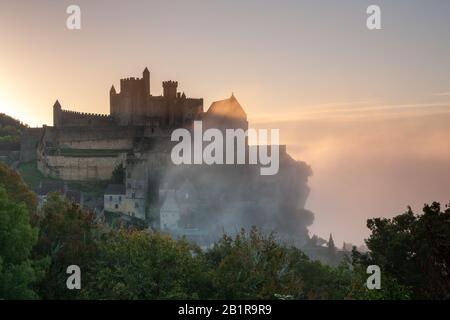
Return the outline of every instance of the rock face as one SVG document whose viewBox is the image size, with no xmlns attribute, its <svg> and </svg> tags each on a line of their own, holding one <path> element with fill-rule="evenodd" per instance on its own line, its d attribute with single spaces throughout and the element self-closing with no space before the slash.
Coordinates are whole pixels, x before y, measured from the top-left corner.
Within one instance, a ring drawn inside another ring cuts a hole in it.
<svg viewBox="0 0 450 320">
<path fill-rule="evenodd" d="M 293 160 L 287 153 L 285 146 L 280 146 L 280 172 L 273 176 L 260 176 L 260 165 L 173 165 L 170 156 L 173 145 L 171 134 L 177 127 L 192 130 L 194 121 L 202 121 L 205 129 L 214 128 L 221 130 L 232 129 L 248 130 L 247 115 L 235 96 L 213 103 L 207 111 L 203 111 L 203 99 L 187 98 L 185 94 L 177 92 L 178 83 L 173 81 L 163 81 L 163 96 L 152 96 L 150 92 L 150 73 L 146 67 L 141 78 L 129 78 L 120 80 L 120 93 L 113 86 L 110 91 L 110 115 L 88 114 L 64 110 L 58 100 L 53 107 L 54 125 L 30 132 L 24 138 L 23 158 L 30 159 L 36 156 L 38 168 L 44 175 L 63 180 L 90 181 L 109 180 L 114 169 L 121 163 L 125 168 L 124 190 L 122 207 L 127 208 L 125 214 L 146 219 L 153 228 L 164 229 L 168 232 L 194 237 L 196 241 L 208 243 L 209 239 L 217 237 L 224 231 L 232 233 L 243 227 L 248 228 L 255 225 L 265 230 L 276 231 L 282 237 L 302 245 L 307 239 L 307 226 L 313 222 L 313 214 L 303 208 L 309 193 L 307 182 L 312 170 L 305 163 Z"/>
</svg>

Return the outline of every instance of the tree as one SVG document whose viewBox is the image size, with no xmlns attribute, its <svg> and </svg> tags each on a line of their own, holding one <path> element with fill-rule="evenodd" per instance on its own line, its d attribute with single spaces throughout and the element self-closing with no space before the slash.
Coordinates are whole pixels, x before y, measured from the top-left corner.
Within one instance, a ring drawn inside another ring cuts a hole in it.
<svg viewBox="0 0 450 320">
<path fill-rule="evenodd" d="M 37 199 L 35 195 L 23 181 L 20 175 L 15 171 L 10 169 L 4 164 L 0 163 L 0 185 L 4 186 L 7 197 L 12 201 L 16 203 L 24 203 L 26 207 L 27 212 L 33 217 L 36 212 L 37 203 Z"/>
<path fill-rule="evenodd" d="M 26 126 L 19 121 L 0 112 L 0 147 L 4 150 L 16 150 L 16 148 L 20 147 L 19 140 L 20 142 L 20 136 L 22 132 Z"/>
<path fill-rule="evenodd" d="M 295 298 L 302 299 L 314 300 L 321 299 L 337 299 L 341 300 L 347 297 L 350 288 L 352 272 L 349 263 L 345 261 L 335 267 L 316 261 L 312 261 L 297 248 L 291 248 L 290 251 L 293 262 L 292 267 L 295 271 L 297 275 L 303 279 L 303 294 Z"/>
<path fill-rule="evenodd" d="M 366 224 L 372 233 L 366 243 L 371 253 L 365 259 L 365 264 L 375 264 L 380 266 L 383 275 L 394 278 L 401 286 L 412 290 L 412 298 L 419 299 L 444 299 L 449 297 L 450 293 L 450 210 L 447 206 L 445 211 L 441 211 L 440 204 L 435 202 L 431 205 L 424 205 L 423 214 L 415 214 L 409 207 L 407 212 L 391 219 L 381 218 L 369 219 Z"/>
<path fill-rule="evenodd" d="M 199 298 L 199 291 L 202 287 L 201 279 L 200 250 L 182 240 L 172 240 L 169 236 L 157 233 L 148 233 L 144 231 L 128 230 L 116 230 L 104 235 L 98 244 L 98 255 L 88 269 L 89 278 L 85 283 L 85 287 L 82 291 L 83 295 L 91 299 L 186 299 Z"/>
<path fill-rule="evenodd" d="M 225 235 L 214 247 L 205 253 L 206 264 L 212 279 L 212 290 L 211 297 L 218 299 L 272 299 L 276 298 L 291 299 L 344 299 L 350 290 L 351 278 L 351 270 L 348 263 L 335 267 L 324 265 L 318 261 L 311 261 L 300 249 L 277 242 L 274 235 L 263 235 L 255 227 L 248 233 L 243 230 L 233 238 Z"/>
<path fill-rule="evenodd" d="M 0 299 L 34 299 L 38 297 L 32 288 L 33 283 L 41 276 L 45 265 L 45 261 L 34 262 L 30 260 L 30 253 L 37 239 L 37 231 L 31 226 L 27 209 L 24 203 L 18 203 L 9 199 L 4 187 L 0 185 Z"/>
<path fill-rule="evenodd" d="M 329 238 L 327 245 L 328 248 L 330 253 L 334 254 L 336 252 L 336 248 L 331 232 Z"/>
<path fill-rule="evenodd" d="M 353 246 L 352 253 L 352 278 L 350 287 L 350 291 L 347 296 L 348 299 L 365 300 L 407 300 L 411 299 L 411 291 L 405 286 L 399 283 L 399 281 L 394 277 L 382 271 L 381 276 L 381 288 L 370 290 L 367 288 L 366 283 L 369 274 L 367 274 L 367 267 L 373 263 L 367 253 L 361 253 Z"/>
<path fill-rule="evenodd" d="M 325 250 L 327 262 L 332 265 L 335 266 L 336 266 L 340 263 L 340 259 L 337 254 L 337 248 L 336 248 L 331 232 L 327 243 L 326 252 Z"/>
<path fill-rule="evenodd" d="M 263 236 L 255 227 L 247 234 L 243 229 L 234 239 L 225 235 L 216 245 L 205 254 L 205 258 L 212 277 L 214 298 L 223 299 L 268 299 L 280 296 L 295 298 L 302 295 L 302 279 L 294 270 L 290 252 L 283 247 L 277 244 L 273 235 Z"/>
<path fill-rule="evenodd" d="M 66 272 L 68 266 L 73 265 L 79 266 L 83 272 L 88 269 L 88 264 L 95 258 L 96 252 L 96 244 L 95 240 L 98 236 L 100 232 L 97 225 L 94 220 L 94 215 L 90 212 L 80 209 L 78 205 L 67 200 L 57 193 L 53 193 L 48 196 L 44 205 L 39 213 L 39 234 L 38 241 L 33 251 L 33 256 L 37 258 L 46 257 L 50 257 L 51 261 L 51 265 L 42 281 L 38 283 L 37 288 L 41 297 L 45 299 L 70 299 L 79 297 L 79 290 L 68 290 L 66 286 L 66 281 L 68 276 Z"/>
</svg>

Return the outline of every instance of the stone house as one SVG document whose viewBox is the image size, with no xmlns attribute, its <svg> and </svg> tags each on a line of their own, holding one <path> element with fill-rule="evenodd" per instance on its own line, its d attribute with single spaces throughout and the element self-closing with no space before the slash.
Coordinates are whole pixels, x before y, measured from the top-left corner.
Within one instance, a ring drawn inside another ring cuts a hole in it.
<svg viewBox="0 0 450 320">
<path fill-rule="evenodd" d="M 109 184 L 106 189 L 104 195 L 104 210 L 110 212 L 121 213 L 126 211 L 125 200 L 124 202 L 126 196 L 125 187 L 123 184 Z"/>
</svg>

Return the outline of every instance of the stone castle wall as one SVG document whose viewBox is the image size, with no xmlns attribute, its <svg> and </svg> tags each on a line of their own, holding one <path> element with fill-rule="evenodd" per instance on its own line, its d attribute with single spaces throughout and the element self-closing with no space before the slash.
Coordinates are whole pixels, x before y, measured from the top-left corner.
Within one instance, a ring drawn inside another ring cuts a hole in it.
<svg viewBox="0 0 450 320">
<path fill-rule="evenodd" d="M 124 163 L 126 156 L 125 152 L 113 157 L 78 157 L 56 156 L 45 156 L 45 159 L 38 157 L 38 168 L 44 175 L 49 177 L 72 181 L 96 181 L 107 180 L 111 178 L 113 170 L 121 163 Z"/>
<path fill-rule="evenodd" d="M 54 143 L 62 148 L 87 149 L 132 149 L 135 137 L 142 136 L 143 128 L 135 127 L 128 127 L 108 126 L 106 127 L 68 127 L 53 129 L 52 135 L 53 137 Z"/>
<path fill-rule="evenodd" d="M 27 162 L 36 160 L 36 154 L 37 146 L 42 137 L 44 132 L 44 128 L 26 128 L 22 134 L 20 144 L 20 162 Z"/>
<path fill-rule="evenodd" d="M 96 127 L 101 126 L 105 126 L 113 124 L 113 120 L 111 116 L 107 115 L 87 113 L 65 110 L 60 109 L 62 108 L 54 108 L 54 127 L 73 126 L 91 126 Z"/>
<path fill-rule="evenodd" d="M 38 168 L 45 176 L 66 180 L 78 181 L 101 180 L 106 180 L 110 179 L 113 171 L 120 163 L 124 163 L 127 151 L 133 149 L 133 145 L 136 137 L 142 136 L 143 128 L 133 127 L 103 126 L 105 127 L 46 127 L 43 135 L 42 142 L 37 152 Z"/>
<path fill-rule="evenodd" d="M 90 149 L 113 150 L 128 150 L 132 148 L 133 144 L 131 139 L 107 139 L 105 140 L 94 140 L 76 141 L 72 141 L 64 143 L 63 147 L 74 149 Z"/>
</svg>

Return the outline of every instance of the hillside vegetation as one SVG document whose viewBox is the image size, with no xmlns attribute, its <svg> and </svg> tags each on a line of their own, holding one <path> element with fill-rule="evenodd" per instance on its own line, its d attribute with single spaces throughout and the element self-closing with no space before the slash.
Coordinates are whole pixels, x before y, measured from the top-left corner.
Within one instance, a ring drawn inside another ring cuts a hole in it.
<svg viewBox="0 0 450 320">
<path fill-rule="evenodd" d="M 27 126 L 23 124 L 20 121 L 0 112 L 0 149 L 19 143 L 20 139 L 20 136 L 22 132 Z"/>
<path fill-rule="evenodd" d="M 450 251 L 450 207 L 443 210 L 437 202 L 425 207 L 422 214 L 415 214 L 410 210 L 391 219 L 379 218 L 368 220 L 367 225 L 371 233 L 366 243 L 370 251 L 366 255 L 353 250 L 352 255 L 336 267 L 310 260 L 300 249 L 278 242 L 276 235 L 264 235 L 254 228 L 232 237 L 226 235 L 211 248 L 204 250 L 183 240 L 175 240 L 162 233 L 110 227 L 96 221 L 95 216 L 57 194 L 50 194 L 42 208 L 37 208 L 35 195 L 30 191 L 17 172 L 0 163 L 0 250 L 0 299 L 230 299 L 447 299 L 450 293 Z M 78 265 L 82 271 L 82 290 L 68 290 L 66 286 L 68 265 Z M 366 270 L 369 265 L 378 265 L 381 270 L 381 290 L 369 290 L 366 286 L 367 275 Z"/>
</svg>

